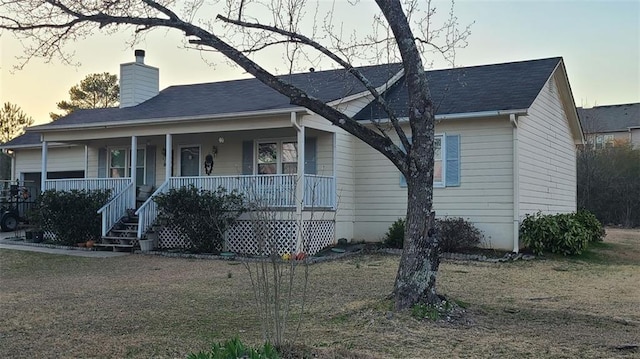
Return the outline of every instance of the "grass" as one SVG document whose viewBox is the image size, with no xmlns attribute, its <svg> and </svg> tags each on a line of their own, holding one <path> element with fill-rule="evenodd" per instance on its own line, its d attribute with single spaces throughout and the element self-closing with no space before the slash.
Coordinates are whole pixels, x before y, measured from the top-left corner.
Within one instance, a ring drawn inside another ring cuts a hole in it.
<svg viewBox="0 0 640 359">
<path fill-rule="evenodd" d="M 456 322 L 415 320 L 410 312 L 392 313 L 389 298 L 398 264 L 398 256 L 369 255 L 318 264 L 311 266 L 311 297 L 301 328 L 300 343 L 321 358 L 404 358 L 457 357 L 585 358 L 638 357 L 638 349 L 623 349 L 626 344 L 640 344 L 640 313 L 638 309 L 640 294 L 640 231 L 609 229 L 606 240 L 578 258 L 553 257 L 546 260 L 494 264 L 474 262 L 442 262 L 438 290 L 466 310 L 465 316 Z M 245 267 L 226 261 L 193 260 L 136 255 L 102 259 L 72 257 L 6 250 L 0 250 L 0 357 L 173 358 L 208 348 L 212 342 L 221 342 L 238 335 L 246 344 L 258 346 L 261 342 L 260 326 L 254 313 L 249 279 Z"/>
</svg>

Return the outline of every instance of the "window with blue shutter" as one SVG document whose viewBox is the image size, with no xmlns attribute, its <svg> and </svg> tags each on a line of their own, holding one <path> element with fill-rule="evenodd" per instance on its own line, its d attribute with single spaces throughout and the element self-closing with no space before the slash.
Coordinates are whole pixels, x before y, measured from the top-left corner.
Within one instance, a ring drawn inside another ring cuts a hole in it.
<svg viewBox="0 0 640 359">
<path fill-rule="evenodd" d="M 434 139 L 434 187 L 460 186 L 460 135 L 436 135 Z M 406 178 L 400 173 L 400 187 L 407 187 Z M 404 151 L 404 148 L 401 144 L 400 146 Z M 412 138 L 408 138 L 410 142 Z"/>
<path fill-rule="evenodd" d="M 460 171 L 460 135 L 447 135 L 445 142 L 446 146 L 445 151 L 445 156 L 446 160 L 445 167 L 446 171 L 445 178 L 445 186 L 449 187 L 460 186 Z"/>
<path fill-rule="evenodd" d="M 242 146 L 242 175 L 253 175 L 253 170 L 254 164 L 253 166 L 254 151 L 253 153 L 254 148 L 254 144 L 252 140 L 247 141 L 243 141 Z"/>
</svg>

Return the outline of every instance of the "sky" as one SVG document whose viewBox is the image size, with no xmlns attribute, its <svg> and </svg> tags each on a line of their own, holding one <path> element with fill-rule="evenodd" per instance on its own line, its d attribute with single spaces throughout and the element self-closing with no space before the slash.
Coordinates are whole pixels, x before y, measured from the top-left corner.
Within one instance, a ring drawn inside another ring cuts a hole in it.
<svg viewBox="0 0 640 359">
<path fill-rule="evenodd" d="M 510 0 L 457 0 L 455 13 L 461 24 L 472 24 L 468 47 L 457 51 L 456 66 L 469 66 L 563 56 L 576 105 L 585 107 L 640 102 L 640 1 L 609 0 L 605 1 L 587 0 L 558 1 L 544 0 L 532 1 Z M 119 64 L 134 61 L 133 48 L 146 49 L 145 63 L 160 68 L 160 89 L 173 85 L 226 80 L 247 77 L 242 70 L 232 66 L 220 57 L 183 48 L 181 33 L 161 30 L 149 34 L 146 39 L 133 47 L 129 46 L 130 34 L 124 32 L 109 36 L 98 34 L 72 44 L 71 49 L 79 66 L 64 65 L 57 61 L 46 63 L 40 59 L 34 59 L 21 70 L 13 70 L 23 49 L 11 33 L 0 33 L 0 103 L 10 102 L 19 106 L 39 124 L 49 122 L 49 112 L 56 112 L 56 102 L 68 99 L 68 90 L 90 73 L 108 72 L 118 74 Z M 355 19 L 351 16 L 347 21 L 357 27 L 367 29 L 371 22 Z M 448 4 L 437 3 L 439 12 L 448 13 Z M 272 63 L 279 61 L 277 56 L 263 60 Z M 446 64 L 435 61 L 435 68 L 445 68 Z M 339 6 L 343 2 L 347 0 L 336 0 Z"/>
</svg>

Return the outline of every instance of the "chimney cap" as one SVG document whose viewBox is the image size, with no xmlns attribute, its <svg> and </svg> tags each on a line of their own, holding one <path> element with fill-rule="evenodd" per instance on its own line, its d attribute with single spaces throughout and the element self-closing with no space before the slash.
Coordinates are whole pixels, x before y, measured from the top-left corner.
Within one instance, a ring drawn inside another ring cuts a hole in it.
<svg viewBox="0 0 640 359">
<path fill-rule="evenodd" d="M 145 50 L 137 49 L 134 51 L 134 55 L 137 57 L 144 57 L 145 55 Z"/>
</svg>

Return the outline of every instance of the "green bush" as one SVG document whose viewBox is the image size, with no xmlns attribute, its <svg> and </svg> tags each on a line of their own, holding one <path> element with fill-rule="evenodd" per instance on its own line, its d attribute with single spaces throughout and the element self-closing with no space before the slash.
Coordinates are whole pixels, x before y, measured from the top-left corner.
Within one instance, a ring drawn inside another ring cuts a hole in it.
<svg viewBox="0 0 640 359">
<path fill-rule="evenodd" d="M 479 246 L 485 237 L 482 232 L 470 222 L 458 217 L 459 218 L 452 218 L 436 219 L 440 252 L 456 252 L 460 250 Z"/>
<path fill-rule="evenodd" d="M 604 227 L 594 214 L 587 210 L 581 209 L 575 214 L 575 218 L 583 225 L 588 232 L 588 242 L 598 242 L 603 240 L 606 234 Z"/>
<path fill-rule="evenodd" d="M 524 244 L 536 254 L 541 254 L 545 252 L 550 252 L 565 255 L 581 254 L 589 242 L 590 233 L 577 218 L 575 213 L 547 215 L 544 215 L 539 212 L 533 215 L 526 215 L 520 227 L 520 237 Z"/>
<path fill-rule="evenodd" d="M 279 357 L 275 348 L 268 343 L 264 344 L 261 348 L 256 349 L 245 346 L 238 337 L 235 337 L 222 344 L 218 343 L 213 344 L 211 350 L 208 352 L 200 352 L 196 354 L 192 354 L 188 355 L 187 359 L 278 359 Z"/>
<path fill-rule="evenodd" d="M 54 236 L 53 242 L 64 245 L 73 245 L 79 242 L 101 238 L 101 215 L 96 212 L 109 201 L 111 190 L 95 190 L 91 191 L 81 190 L 63 191 L 47 190 L 37 199 L 32 212 L 33 220 L 42 230 L 51 232 Z"/>
<path fill-rule="evenodd" d="M 386 247 L 393 248 L 397 248 L 402 249 L 405 235 L 405 225 L 406 221 L 402 217 L 393 223 L 389 228 L 385 236 L 384 242 L 383 242 Z"/>
<path fill-rule="evenodd" d="M 461 218 L 446 218 L 442 219 L 436 219 L 436 228 L 438 235 L 440 252 L 454 252 L 463 249 L 477 246 L 481 243 L 484 237 L 481 231 L 471 223 Z M 394 222 L 389 228 L 384 240 L 384 246 L 392 248 L 403 248 L 406 221 L 401 218 Z"/>
<path fill-rule="evenodd" d="M 154 199 L 158 206 L 159 212 L 158 220 L 166 222 L 169 227 L 176 228 L 186 235 L 188 241 L 186 249 L 196 253 L 217 253 L 221 251 L 224 240 L 224 233 L 245 210 L 243 196 L 235 191 L 229 193 L 223 188 L 219 188 L 215 191 L 203 190 L 198 189 L 192 186 L 169 190 L 169 192 L 157 195 Z"/>
</svg>

